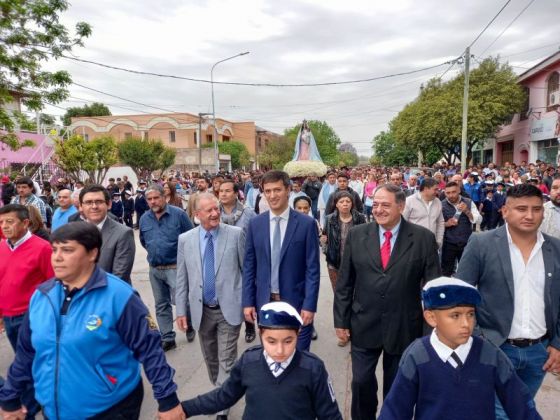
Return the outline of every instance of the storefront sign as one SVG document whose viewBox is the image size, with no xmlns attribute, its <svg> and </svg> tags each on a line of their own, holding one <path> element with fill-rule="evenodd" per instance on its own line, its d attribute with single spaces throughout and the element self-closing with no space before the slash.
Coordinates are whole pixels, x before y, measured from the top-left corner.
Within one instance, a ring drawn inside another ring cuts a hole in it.
<svg viewBox="0 0 560 420">
<path fill-rule="evenodd" d="M 530 132 L 530 137 L 532 141 L 537 141 L 555 138 L 559 137 L 558 136 L 557 127 L 558 121 L 558 117 L 550 117 L 552 118 L 534 119 L 532 120 Z"/>
</svg>

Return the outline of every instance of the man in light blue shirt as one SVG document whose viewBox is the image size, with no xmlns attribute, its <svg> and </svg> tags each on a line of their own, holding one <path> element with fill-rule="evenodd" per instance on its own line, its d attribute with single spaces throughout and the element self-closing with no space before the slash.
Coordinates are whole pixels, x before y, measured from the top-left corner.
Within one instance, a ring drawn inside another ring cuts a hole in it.
<svg viewBox="0 0 560 420">
<path fill-rule="evenodd" d="M 71 191 L 65 188 L 58 191 L 57 197 L 57 201 L 59 206 L 55 211 L 53 215 L 52 221 L 52 225 L 51 230 L 53 232 L 60 227 L 68 223 L 68 218 L 74 214 L 78 211 L 72 202 L 71 195 Z"/>
</svg>

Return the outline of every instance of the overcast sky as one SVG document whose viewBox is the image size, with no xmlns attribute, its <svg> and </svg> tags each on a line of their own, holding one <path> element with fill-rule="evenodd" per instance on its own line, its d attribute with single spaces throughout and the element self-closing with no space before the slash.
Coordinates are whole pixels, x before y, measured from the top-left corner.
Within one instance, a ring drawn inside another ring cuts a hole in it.
<svg viewBox="0 0 560 420">
<path fill-rule="evenodd" d="M 416 70 L 440 64 L 459 56 L 503 6 L 506 0 L 389 0 L 281 0 L 164 0 L 74 0 L 61 20 L 70 27 L 80 20 L 92 24 L 94 34 L 85 41 L 85 47 L 73 50 L 77 57 L 131 69 L 204 79 L 210 79 L 210 69 L 216 61 L 248 50 L 251 54 L 217 65 L 214 74 L 215 81 L 287 84 L 316 83 L 362 79 Z M 233 120 L 253 120 L 260 126 L 279 133 L 306 118 L 323 120 L 333 127 L 343 142 L 351 142 L 360 154 L 371 155 L 371 138 L 387 127 L 390 120 L 416 95 L 422 83 L 443 73 L 449 65 L 417 73 L 364 83 L 318 87 L 262 87 L 215 85 L 215 103 L 217 116 Z M 556 51 L 560 45 L 559 1 L 555 0 L 536 0 L 491 47 L 487 48 L 530 1 L 512 0 L 470 51 L 479 59 L 489 55 L 499 55 L 520 73 Z M 211 112 L 211 91 L 210 84 L 132 74 L 61 59 L 47 66 L 51 69 L 67 69 L 71 74 L 74 82 L 144 104 L 179 112 Z M 76 86 L 71 86 L 71 100 L 58 105 L 64 108 L 83 105 L 87 101 L 99 101 L 107 104 L 114 115 L 157 113 L 162 111 L 107 96 Z M 455 66 L 445 75 L 446 79 L 457 74 L 459 67 Z M 48 112 L 60 115 L 65 111 L 49 107 Z"/>
</svg>

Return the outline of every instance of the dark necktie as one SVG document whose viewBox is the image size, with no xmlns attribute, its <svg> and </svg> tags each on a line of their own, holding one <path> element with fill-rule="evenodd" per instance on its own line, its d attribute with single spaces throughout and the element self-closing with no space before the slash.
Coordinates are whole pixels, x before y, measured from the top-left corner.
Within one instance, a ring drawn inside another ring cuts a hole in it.
<svg viewBox="0 0 560 420">
<path fill-rule="evenodd" d="M 214 253 L 213 238 L 211 232 L 206 233 L 207 242 L 204 254 L 204 268 L 203 291 L 203 300 L 205 304 L 213 305 L 217 303 L 216 301 L 215 278 Z"/>
<path fill-rule="evenodd" d="M 461 368 L 463 365 L 463 363 L 459 357 L 455 352 L 452 352 L 450 357 L 456 362 L 457 366 L 457 368 Z"/>
<path fill-rule="evenodd" d="M 385 240 L 383 243 L 381 247 L 381 260 L 383 269 L 385 269 L 389 261 L 391 253 L 391 243 L 392 233 L 391 231 L 387 231 L 385 232 L 384 233 Z"/>
</svg>

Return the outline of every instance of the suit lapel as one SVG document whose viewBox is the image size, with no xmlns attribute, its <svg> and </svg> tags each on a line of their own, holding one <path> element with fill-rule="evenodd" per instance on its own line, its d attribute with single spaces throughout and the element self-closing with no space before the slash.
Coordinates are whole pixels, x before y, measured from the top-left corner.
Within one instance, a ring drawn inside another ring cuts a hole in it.
<svg viewBox="0 0 560 420">
<path fill-rule="evenodd" d="M 203 258 L 200 251 L 200 227 L 196 227 L 194 230 L 193 234 L 194 238 L 193 243 L 193 255 L 197 257 L 193 258 L 196 270 L 198 270 L 199 275 L 195 277 L 200 278 L 202 278 L 202 258 Z"/>
<path fill-rule="evenodd" d="M 413 244 L 412 236 L 412 232 L 408 228 L 408 223 L 401 217 L 401 222 L 394 247 L 391 253 L 390 258 L 385 270 L 386 271 L 392 267 L 396 262 L 401 260 L 402 257 L 408 250 Z M 379 239 L 379 235 L 377 235 L 378 241 Z"/>
<path fill-rule="evenodd" d="M 544 293 L 545 299 L 545 307 L 549 309 L 552 305 L 551 299 L 552 295 L 552 281 L 555 277 L 555 258 L 553 250 L 551 245 L 545 236 L 545 240 L 542 246 L 542 250 L 545 272 L 545 289 Z"/>
<path fill-rule="evenodd" d="M 217 274 L 226 248 L 227 242 L 229 238 L 229 232 L 225 228 L 221 226 L 218 230 L 217 241 L 217 245 L 215 257 L 215 273 Z"/>
<path fill-rule="evenodd" d="M 504 252 L 498 252 L 499 259 L 501 264 L 509 291 L 512 298 L 514 298 L 514 288 L 513 275 L 510 255 L 508 238 L 507 237 L 506 226 L 504 226 L 496 230 L 497 241 L 498 243 L 496 249 L 500 249 Z"/>
<path fill-rule="evenodd" d="M 379 227 L 375 221 L 369 224 L 368 234 L 369 240 L 365 242 L 368 244 L 370 239 L 374 245 L 371 247 L 370 256 L 370 260 L 372 265 L 376 270 L 383 271 L 381 261 L 380 249 L 379 232 Z"/>
<path fill-rule="evenodd" d="M 291 240 L 297 228 L 298 224 L 298 219 L 299 215 L 295 211 L 290 209 L 288 221 L 286 230 L 282 244 L 280 260 L 281 262 L 282 260 L 289 246 L 290 246 Z M 269 230 L 268 230 L 270 235 L 270 228 Z M 270 240 L 269 245 L 270 247 Z"/>
<path fill-rule="evenodd" d="M 268 210 L 267 212 L 263 213 L 263 216 L 259 227 L 255 222 L 255 227 L 258 227 L 253 234 L 261 238 L 264 242 L 264 248 L 266 257 L 268 261 L 268 267 L 270 267 L 271 261 L 271 253 L 270 222 L 270 214 Z"/>
</svg>

